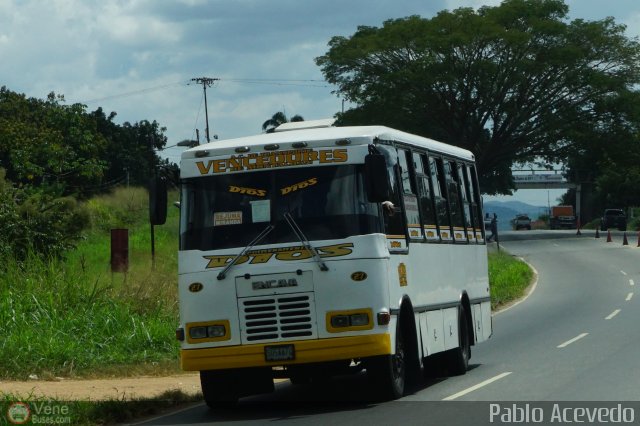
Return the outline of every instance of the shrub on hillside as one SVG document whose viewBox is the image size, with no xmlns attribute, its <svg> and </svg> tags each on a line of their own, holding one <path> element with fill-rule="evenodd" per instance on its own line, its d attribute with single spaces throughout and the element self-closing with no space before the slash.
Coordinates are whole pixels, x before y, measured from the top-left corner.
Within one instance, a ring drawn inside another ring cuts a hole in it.
<svg viewBox="0 0 640 426">
<path fill-rule="evenodd" d="M 118 187 L 108 194 L 98 196 L 88 200 L 86 204 L 88 208 L 91 220 L 91 227 L 105 231 L 115 228 L 128 228 L 148 221 L 148 194 L 145 188 L 137 187 Z"/>
<path fill-rule="evenodd" d="M 25 259 L 28 253 L 32 252 L 45 256 L 59 256 L 66 250 L 73 247 L 75 242 L 80 238 L 82 232 L 89 224 L 89 212 L 72 197 L 58 197 L 38 191 L 27 191 L 22 188 L 16 188 L 4 179 L 6 172 L 0 168 L 0 254 L 4 257 L 10 255 L 19 260 Z"/>
</svg>

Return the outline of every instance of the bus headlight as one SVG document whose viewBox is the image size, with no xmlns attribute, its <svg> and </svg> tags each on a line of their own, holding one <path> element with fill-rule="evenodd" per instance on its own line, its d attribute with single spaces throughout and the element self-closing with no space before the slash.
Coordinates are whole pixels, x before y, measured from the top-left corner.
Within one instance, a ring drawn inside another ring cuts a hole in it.
<svg viewBox="0 0 640 426">
<path fill-rule="evenodd" d="M 225 326 L 223 325 L 213 325 L 207 327 L 207 336 L 210 337 L 221 337 L 225 336 L 226 332 Z"/>
<path fill-rule="evenodd" d="M 187 334 L 187 343 L 198 343 L 219 341 L 228 340 L 232 337 L 230 335 L 229 320 L 217 320 L 215 321 L 188 323 L 186 324 Z"/>
<path fill-rule="evenodd" d="M 359 309 L 357 310 L 332 312 L 328 312 L 326 315 L 327 330 L 334 333 L 339 332 L 365 330 L 373 329 L 372 313 L 372 309 Z"/>
<path fill-rule="evenodd" d="M 365 313 L 360 313 L 358 314 L 354 314 L 349 316 L 350 320 L 350 325 L 353 326 L 365 326 L 369 324 L 369 316 Z"/>
<path fill-rule="evenodd" d="M 197 326 L 199 327 L 191 327 L 189 330 L 189 337 L 193 339 L 202 339 L 207 337 L 207 327 Z"/>
<path fill-rule="evenodd" d="M 349 325 L 349 317 L 345 315 L 337 315 L 331 317 L 331 326 L 335 328 L 348 327 Z"/>
</svg>

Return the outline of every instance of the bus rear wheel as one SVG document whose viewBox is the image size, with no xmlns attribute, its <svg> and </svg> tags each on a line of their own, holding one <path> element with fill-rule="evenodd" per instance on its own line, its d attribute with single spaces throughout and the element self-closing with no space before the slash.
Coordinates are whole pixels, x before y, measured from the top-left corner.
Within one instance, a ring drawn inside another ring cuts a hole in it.
<svg viewBox="0 0 640 426">
<path fill-rule="evenodd" d="M 403 335 L 399 327 L 396 335 L 395 354 L 379 356 L 370 358 L 366 364 L 367 374 L 373 382 L 376 395 L 383 400 L 391 400 L 400 398 L 404 395 L 406 378 L 406 349 Z"/>
<path fill-rule="evenodd" d="M 459 346 L 453 349 L 447 353 L 448 368 L 450 375 L 464 375 L 467 371 L 471 354 L 471 347 L 470 334 L 468 325 L 466 309 L 461 305 L 458 309 L 458 332 Z"/>
</svg>

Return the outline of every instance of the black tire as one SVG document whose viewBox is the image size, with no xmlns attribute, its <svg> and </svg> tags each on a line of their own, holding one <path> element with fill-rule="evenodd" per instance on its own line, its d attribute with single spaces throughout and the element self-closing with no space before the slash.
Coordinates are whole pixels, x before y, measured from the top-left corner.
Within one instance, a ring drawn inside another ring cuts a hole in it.
<svg viewBox="0 0 640 426">
<path fill-rule="evenodd" d="M 224 409 L 233 408 L 237 403 L 239 398 L 234 377 L 230 372 L 222 370 L 216 371 L 200 371 L 201 388 L 205 402 L 210 409 Z"/>
<path fill-rule="evenodd" d="M 462 305 L 459 307 L 458 324 L 458 331 L 459 345 L 457 348 L 450 350 L 447 354 L 448 368 L 450 375 L 464 375 L 467 371 L 471 354 L 471 347 L 469 327 L 468 325 L 466 309 Z"/>
<path fill-rule="evenodd" d="M 400 398 L 404 396 L 406 377 L 406 353 L 404 339 L 400 327 L 398 326 L 396 335 L 395 354 L 373 357 L 367 360 L 366 367 L 367 373 L 374 386 L 377 396 L 382 400 L 391 400 Z"/>
</svg>

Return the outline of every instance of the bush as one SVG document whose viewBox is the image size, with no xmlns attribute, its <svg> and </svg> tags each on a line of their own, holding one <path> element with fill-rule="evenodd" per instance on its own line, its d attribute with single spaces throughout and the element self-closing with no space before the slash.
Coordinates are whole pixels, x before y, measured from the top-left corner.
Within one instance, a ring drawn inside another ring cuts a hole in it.
<svg viewBox="0 0 640 426">
<path fill-rule="evenodd" d="M 81 236 L 81 232 L 89 225 L 89 218 L 88 211 L 74 199 L 70 197 L 58 197 L 38 191 L 29 191 L 24 188 L 16 188 L 4 179 L 6 172 L 0 168 L 0 253 L 5 258 L 11 253 L 15 259 L 24 259 L 30 251 L 47 257 L 59 256 L 66 250 L 71 249 Z"/>
<path fill-rule="evenodd" d="M 127 228 L 148 222 L 148 193 L 144 188 L 136 187 L 127 188 L 121 187 L 117 187 L 113 192 L 93 198 L 86 203 L 91 220 L 91 224 L 94 229 L 103 231 L 107 231 L 114 228 Z"/>
</svg>

